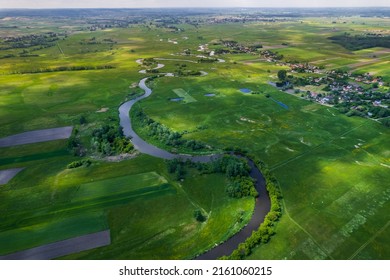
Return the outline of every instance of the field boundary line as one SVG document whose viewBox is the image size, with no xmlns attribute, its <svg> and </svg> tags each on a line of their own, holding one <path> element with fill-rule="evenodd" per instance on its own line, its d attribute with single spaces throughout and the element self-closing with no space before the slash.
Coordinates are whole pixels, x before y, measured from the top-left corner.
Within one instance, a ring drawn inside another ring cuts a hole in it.
<svg viewBox="0 0 390 280">
<path fill-rule="evenodd" d="M 284 198 L 282 198 L 283 208 L 284 206 L 285 212 L 287 216 L 291 221 L 292 222 L 310 238 L 321 251 L 325 253 L 327 257 L 328 257 L 333 260 L 335 259 L 322 247 L 310 233 L 297 222 L 292 218 L 287 209 L 286 204 Z"/>
<path fill-rule="evenodd" d="M 278 163 L 271 167 L 270 168 L 271 171 L 273 171 L 293 161 L 306 155 L 307 154 L 312 152 L 317 149 L 326 144 L 330 144 L 331 143 L 340 137 L 342 137 L 346 135 L 354 130 L 358 129 L 363 126 L 367 124 L 369 122 L 365 122 L 361 124 L 360 125 L 350 129 L 343 133 L 329 140 L 319 144 L 316 146 L 303 152 L 302 153 L 297 155 L 282 162 Z"/>
<path fill-rule="evenodd" d="M 65 55 L 62 49 L 59 44 L 59 42 L 57 42 L 57 45 L 62 55 L 65 56 Z"/>
<path fill-rule="evenodd" d="M 368 245 L 380 234 L 390 225 L 390 221 L 389 220 L 386 224 L 373 235 L 361 246 L 348 258 L 348 260 L 352 260 L 353 259 Z"/>
</svg>

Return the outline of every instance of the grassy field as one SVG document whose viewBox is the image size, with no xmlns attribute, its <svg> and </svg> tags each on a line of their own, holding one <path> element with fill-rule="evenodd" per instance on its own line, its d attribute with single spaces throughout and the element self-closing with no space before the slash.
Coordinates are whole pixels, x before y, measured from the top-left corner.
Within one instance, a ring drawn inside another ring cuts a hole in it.
<svg viewBox="0 0 390 280">
<path fill-rule="evenodd" d="M 345 24 L 336 18 L 307 18 L 282 22 L 235 23 L 190 25 L 179 24 L 183 31 L 176 33 L 169 29 L 143 25 L 94 31 L 81 30 L 83 25 L 76 22 L 70 28 L 78 31 L 58 41 L 55 46 L 38 50 L 27 48 L 28 52 L 39 56 L 19 57 L 21 49 L 1 50 L 0 56 L 12 54 L 16 57 L 1 58 L 0 71 L 0 138 L 29 130 L 74 125 L 88 148 L 91 140 L 91 131 L 102 124 L 118 122 L 118 105 L 140 91 L 134 84 L 146 76 L 137 72 L 143 68 L 134 61 L 140 58 L 161 57 L 165 66 L 160 72 L 174 72 L 180 69 L 208 72 L 207 76 L 161 77 L 150 83 L 153 93 L 149 98 L 141 101 L 140 105 L 148 116 L 175 131 L 184 132 L 183 138 L 199 140 L 215 148 L 238 147 L 248 150 L 264 161 L 277 177 L 283 192 L 283 215 L 270 242 L 257 248 L 249 258 L 256 259 L 389 259 L 389 204 L 390 130 L 374 121 L 340 114 L 336 109 L 319 105 L 279 91 L 267 83 L 277 80 L 277 72 L 288 67 L 265 61 L 257 54 L 225 54 L 217 57 L 224 59 L 223 63 L 196 63 L 199 45 L 207 44 L 210 50 L 220 48 L 220 40 L 234 40 L 242 44 L 260 43 L 266 48 L 284 55 L 285 59 L 312 63 L 328 70 L 345 67 L 359 73 L 374 73 L 389 82 L 390 76 L 388 64 L 389 50 L 384 48 L 367 49 L 353 52 L 331 42 L 328 37 L 346 32 L 358 33 L 380 29 L 389 32 L 390 24 L 387 19 L 354 18 L 345 18 Z M 189 259 L 235 232 L 249 219 L 253 206 L 252 199 L 232 200 L 225 193 L 225 179 L 221 174 L 201 175 L 194 170 L 189 170 L 185 180 L 177 183 L 167 172 L 165 161 L 143 155 L 119 162 L 96 161 L 88 168 L 66 169 L 69 163 L 78 159 L 69 153 L 66 140 L 54 141 L 0 149 L 0 169 L 26 167 L 14 179 L 0 188 L 1 211 L 0 240 L 0 255 L 63 239 L 110 228 L 112 245 L 66 257 L 81 259 Z M 31 20 L 32 29 L 20 28 L 13 30 L 17 35 L 63 30 L 64 22 L 60 20 L 53 24 Z M 60 67 L 88 66 L 95 67 L 109 65 L 113 68 L 77 71 L 47 71 Z M 192 215 L 195 209 L 200 209 L 209 216 L 205 223 L 198 223 Z M 240 88 L 247 88 L 260 94 L 242 94 Z M 183 102 L 170 102 L 176 95 L 183 98 Z M 149 141 L 147 133 L 139 128 L 142 136 Z M 88 121 L 83 124 L 79 123 L 82 116 Z M 282 108 L 274 99 L 288 106 Z M 184 50 L 190 50 L 190 55 L 183 55 Z M 107 112 L 96 112 L 107 107 Z M 213 92 L 213 97 L 204 96 Z"/>
<path fill-rule="evenodd" d="M 249 63 L 250 55 L 230 56 L 238 64 L 214 64 L 207 77 L 195 77 L 179 79 L 162 78 L 154 82 L 153 88 L 156 96 L 142 102 L 142 106 L 149 116 L 177 131 L 189 131 L 185 138 L 201 140 L 217 148 L 237 146 L 248 150 L 264 160 L 275 173 L 282 186 L 284 197 L 284 215 L 277 229 L 277 234 L 270 243 L 256 250 L 251 258 L 280 259 L 325 259 L 374 258 L 385 259 L 389 257 L 388 248 L 378 246 L 376 239 L 388 232 L 388 218 L 385 214 L 389 209 L 389 196 L 386 183 L 390 179 L 389 172 L 388 148 L 389 144 L 389 130 L 371 120 L 344 117 L 334 109 L 311 103 L 278 91 L 264 83 L 275 78 L 275 73 L 279 68 L 274 68 L 261 61 Z M 302 43 L 299 53 L 293 48 L 285 48 L 277 51 L 287 56 L 293 56 L 297 59 L 301 59 L 301 53 L 310 60 L 328 59 L 329 53 L 338 54 L 331 62 L 339 61 L 336 66 L 347 65 L 365 59 L 367 52 L 357 52 L 353 55 L 346 51 L 339 52 L 341 47 L 327 48 L 325 52 L 318 49 L 314 52 Z M 191 89 L 198 102 L 189 104 L 167 102 L 167 97 L 174 88 Z M 243 95 L 237 90 L 243 87 L 257 90 L 263 93 L 259 95 Z M 264 93 L 288 106 L 288 111 L 266 97 Z M 366 66 L 379 68 L 387 64 L 385 55 L 381 62 Z M 218 95 L 212 99 L 202 96 L 210 90 Z M 362 65 L 361 72 L 367 71 Z M 285 234 L 293 231 L 298 234 Z"/>
<path fill-rule="evenodd" d="M 260 248 L 254 253 L 253 258 L 303 258 L 307 259 L 318 258 L 334 259 L 363 258 L 389 258 L 387 249 L 375 246 L 377 253 L 372 255 L 356 253 L 363 243 L 366 250 L 375 244 L 370 238 L 387 230 L 388 218 L 385 214 L 389 209 L 389 195 L 386 183 L 390 179 L 388 170 L 389 166 L 389 130 L 370 120 L 348 118 L 339 114 L 336 110 L 302 100 L 268 88 L 267 92 L 274 98 L 288 105 L 288 111 L 263 95 L 243 95 L 232 90 L 233 87 L 239 88 L 234 81 L 218 80 L 212 82 L 214 91 L 220 93 L 215 99 L 198 98 L 196 105 L 186 104 L 169 104 L 164 97 L 165 91 L 184 83 L 193 89 L 201 88 L 211 82 L 198 79 L 183 81 L 166 80 L 162 78 L 154 86 L 159 98 L 154 98 L 144 101 L 143 105 L 147 114 L 168 126 L 180 131 L 184 127 L 190 131 L 185 137 L 204 141 L 218 148 L 229 146 L 238 146 L 249 150 L 267 162 L 281 183 L 285 199 L 285 213 L 277 232 L 284 231 L 291 227 L 296 227 L 304 233 L 302 239 L 295 236 L 285 238 L 276 236 L 267 247 Z M 271 245 L 278 246 L 286 246 L 278 255 Z M 257 88 L 254 83 L 250 88 Z"/>
<path fill-rule="evenodd" d="M 136 259 L 190 259 L 203 250 L 207 249 L 223 240 L 236 231 L 242 226 L 241 216 L 245 222 L 250 218 L 253 207 L 253 200 L 249 198 L 240 200 L 229 198 L 224 192 L 224 181 L 221 175 L 200 176 L 192 171 L 187 179 L 177 185 L 177 193 L 154 199 L 147 200 L 138 200 L 128 205 L 114 209 L 109 213 L 110 227 L 113 240 L 113 244 L 104 248 L 69 256 L 69 259 L 77 258 L 88 259 L 121 259 L 125 258 Z M 199 223 L 192 217 L 195 209 L 202 209 L 208 216 L 206 223 Z"/>
<path fill-rule="evenodd" d="M 170 231 L 174 228 L 175 234 L 169 235 L 168 242 L 174 247 L 178 247 L 177 251 L 166 251 L 164 246 L 159 249 L 160 258 L 190 258 L 226 238 L 237 230 L 250 218 L 254 203 L 253 199 L 230 199 L 225 192 L 225 178 L 221 175 L 204 175 L 199 178 L 197 172 L 192 171 L 186 180 L 180 184 L 172 180 L 166 172 L 165 163 L 161 160 L 146 156 L 140 156 L 135 159 L 114 163 L 97 162 L 88 168 L 64 169 L 57 160 L 34 161 L 35 169 L 29 165 L 20 177 L 15 178 L 13 182 L 5 185 L 1 193 L 3 203 L 1 207 L 3 215 L 0 234 L 1 254 L 3 254 L 106 229 L 111 229 L 112 244 L 103 251 L 99 250 L 88 253 L 88 258 L 150 258 L 159 243 L 147 244 L 152 237 L 160 234 L 163 229 Z M 210 214 L 206 223 L 200 224 L 193 218 L 193 211 L 199 208 Z M 200 241 L 194 244 L 189 251 L 181 250 L 183 234 L 188 234 L 187 244 L 196 238 Z M 46 177 L 38 176 L 33 177 L 34 173 L 42 172 L 46 171 Z M 126 240 L 128 250 L 123 250 L 123 244 Z M 84 257 L 85 253 L 78 256 L 71 256 L 71 258 Z M 244 216 L 239 223 L 240 214 Z M 138 246 L 143 243 L 142 251 Z M 168 219 L 160 219 L 163 215 Z M 208 198 L 212 198 L 211 204 Z M 145 239 L 139 240 L 140 236 Z M 30 196 L 31 200 L 25 198 Z"/>
</svg>

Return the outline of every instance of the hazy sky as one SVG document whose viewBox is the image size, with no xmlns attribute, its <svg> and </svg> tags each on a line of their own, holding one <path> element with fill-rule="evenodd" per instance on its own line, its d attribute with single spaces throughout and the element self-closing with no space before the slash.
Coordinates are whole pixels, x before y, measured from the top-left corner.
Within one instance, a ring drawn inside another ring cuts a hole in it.
<svg viewBox="0 0 390 280">
<path fill-rule="evenodd" d="M 364 7 L 371 6 L 390 7 L 390 0 L 195 0 L 137 0 L 0 0 L 0 9 L 3 8 L 128 8 L 151 7 Z"/>
</svg>

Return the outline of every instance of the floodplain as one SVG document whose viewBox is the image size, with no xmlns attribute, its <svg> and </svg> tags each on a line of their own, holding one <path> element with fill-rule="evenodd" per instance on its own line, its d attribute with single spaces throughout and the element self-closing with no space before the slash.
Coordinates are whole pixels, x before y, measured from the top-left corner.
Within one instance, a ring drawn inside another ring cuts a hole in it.
<svg viewBox="0 0 390 280">
<path fill-rule="evenodd" d="M 365 106 L 389 109 L 389 65 L 390 45 L 351 50 L 331 39 L 336 36 L 377 34 L 379 38 L 390 36 L 390 10 L 387 17 L 360 16 L 365 11 L 345 11 L 342 18 L 328 14 L 313 18 L 302 13 L 297 17 L 267 15 L 253 10 L 246 22 L 234 20 L 241 14 L 234 10 L 221 17 L 203 10 L 185 16 L 175 11 L 117 11 L 115 18 L 104 10 L 92 12 L 88 22 L 75 10 L 63 17 L 24 14 L 20 15 L 0 10 L 0 139 L 34 130 L 74 127 L 71 135 L 65 139 L 0 148 L 0 170 L 24 169 L 0 186 L 0 256 L 54 242 L 110 229 L 111 245 L 62 257 L 69 259 L 192 259 L 232 236 L 250 220 L 254 205 L 254 197 L 232 198 L 226 192 L 227 178 L 220 173 L 204 174 L 194 167 L 187 167 L 182 177 L 168 171 L 169 162 L 130 149 L 116 154 L 109 133 L 100 135 L 105 125 L 119 128 L 118 106 L 144 93 L 137 85 L 142 78 L 149 77 L 147 84 L 154 92 L 134 106 L 166 131 L 184 141 L 172 142 L 170 138 L 156 138 L 149 128 L 132 117 L 134 130 L 146 141 L 171 152 L 191 154 L 219 153 L 238 148 L 261 160 L 274 175 L 281 191 L 282 215 L 274 225 L 274 233 L 269 241 L 253 249 L 247 259 L 390 259 L 390 212 L 390 132 L 384 121 L 390 117 L 372 118 L 369 114 L 348 116 L 335 104 L 322 104 L 310 98 L 306 93 L 334 94 L 323 89 L 326 85 L 294 86 L 306 90 L 292 93 L 271 84 L 279 82 L 279 71 L 284 70 L 295 78 L 319 78 L 339 70 L 354 76 L 369 73 L 379 84 L 352 81 L 378 99 L 351 106 L 352 110 L 363 112 Z M 194 218 L 195 210 L 203 213 L 208 218 L 201 222 Z M 302 65 L 304 72 L 294 71 L 296 64 Z M 203 145 L 203 149 L 195 149 L 194 141 Z M 307 72 L 314 66 L 319 72 Z M 177 143 L 192 143 L 184 147 Z"/>
</svg>

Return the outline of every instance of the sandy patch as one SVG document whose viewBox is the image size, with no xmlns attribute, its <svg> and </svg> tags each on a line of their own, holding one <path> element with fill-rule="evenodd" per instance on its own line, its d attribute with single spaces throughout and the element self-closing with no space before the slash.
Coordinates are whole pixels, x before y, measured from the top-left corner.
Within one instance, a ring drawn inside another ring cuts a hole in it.
<svg viewBox="0 0 390 280">
<path fill-rule="evenodd" d="M 177 44 L 179 43 L 175 40 L 177 39 L 168 39 L 168 41 L 167 42 L 175 44 Z"/>
<path fill-rule="evenodd" d="M 1 170 L 0 171 L 0 185 L 6 184 L 21 171 L 25 168 L 13 168 L 15 169 Z"/>
<path fill-rule="evenodd" d="M 96 113 L 103 113 L 108 111 L 110 109 L 106 107 L 104 107 L 96 111 Z"/>
<path fill-rule="evenodd" d="M 102 159 L 105 161 L 110 162 L 119 162 L 123 160 L 130 159 L 137 157 L 140 154 L 137 152 L 129 154 L 128 153 L 124 154 L 122 154 L 113 156 L 109 156 Z"/>
<path fill-rule="evenodd" d="M 302 137 L 299 139 L 302 144 L 309 146 L 313 145 L 309 142 L 304 141 L 304 138 Z"/>
<path fill-rule="evenodd" d="M 244 117 L 240 117 L 241 122 L 242 121 L 245 121 L 251 123 L 255 123 L 255 121 L 249 119 Z"/>
<path fill-rule="evenodd" d="M 7 147 L 28 144 L 55 140 L 64 139 L 68 139 L 71 135 L 73 129 L 72 125 L 67 127 L 63 127 L 48 129 L 31 131 L 13 135 L 8 137 L 0 138 L 0 147 Z"/>
<path fill-rule="evenodd" d="M 137 84 L 139 83 L 135 82 L 133 83 L 128 87 L 131 88 L 135 88 L 139 85 Z"/>
</svg>

